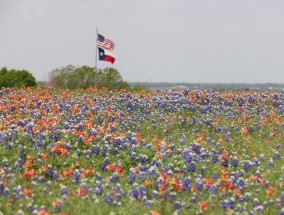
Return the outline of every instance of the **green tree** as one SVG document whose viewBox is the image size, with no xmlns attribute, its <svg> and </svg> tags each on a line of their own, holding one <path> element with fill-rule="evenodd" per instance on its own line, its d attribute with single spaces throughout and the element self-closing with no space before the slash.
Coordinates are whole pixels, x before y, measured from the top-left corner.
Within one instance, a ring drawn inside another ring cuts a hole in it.
<svg viewBox="0 0 284 215">
<path fill-rule="evenodd" d="M 25 70 L 13 70 L 15 69 L 9 70 L 5 67 L 0 70 L 0 87 L 12 87 L 31 86 L 36 86 L 36 80 L 32 74 Z"/>
<path fill-rule="evenodd" d="M 96 68 L 87 66 L 77 67 L 72 65 L 68 65 L 68 66 L 55 69 L 50 73 L 49 77 L 49 81 L 50 85 L 56 87 L 72 89 L 81 88 L 87 88 L 91 86 L 96 86 L 100 88 L 102 87 L 106 87 L 112 90 L 115 89 L 130 88 L 127 82 L 123 81 L 122 77 L 116 69 L 112 68 L 99 69 L 96 72 Z"/>
</svg>

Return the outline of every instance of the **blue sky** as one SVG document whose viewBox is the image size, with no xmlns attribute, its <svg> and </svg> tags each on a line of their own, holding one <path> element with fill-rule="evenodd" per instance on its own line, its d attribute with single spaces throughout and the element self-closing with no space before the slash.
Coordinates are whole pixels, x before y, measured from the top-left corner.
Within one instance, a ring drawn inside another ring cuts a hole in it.
<svg viewBox="0 0 284 215">
<path fill-rule="evenodd" d="M 95 67 L 95 58 L 96 28 L 103 35 L 113 40 L 116 44 L 115 54 L 117 58 L 114 64 L 99 61 L 98 68 L 112 66 L 118 70 L 126 81 L 171 82 L 236 83 L 262 83 L 271 82 L 284 83 L 284 1 L 280 0 L 145 0 L 27 0 L 0 0 L 0 67 L 5 67 L 19 69 L 26 69 L 33 73 L 37 80 L 47 80 L 49 72 L 53 69 L 71 64 L 79 66 L 87 65 Z"/>
</svg>

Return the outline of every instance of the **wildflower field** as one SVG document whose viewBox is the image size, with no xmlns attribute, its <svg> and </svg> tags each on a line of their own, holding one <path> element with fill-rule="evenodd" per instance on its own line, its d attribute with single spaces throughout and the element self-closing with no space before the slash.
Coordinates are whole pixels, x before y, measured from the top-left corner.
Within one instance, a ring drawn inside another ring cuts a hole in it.
<svg viewBox="0 0 284 215">
<path fill-rule="evenodd" d="M 185 91 L 153 91 L 129 92 L 125 90 L 112 92 L 105 89 L 99 90 L 95 88 L 73 90 L 63 90 L 52 88 L 33 88 L 3 89 L 0 95 L 0 211 L 4 214 L 147 214 L 155 215 L 176 214 L 284 214 L 284 139 L 283 135 L 284 125 L 284 92 L 233 91 L 215 92 L 211 89 L 204 91 L 195 90 Z"/>
</svg>

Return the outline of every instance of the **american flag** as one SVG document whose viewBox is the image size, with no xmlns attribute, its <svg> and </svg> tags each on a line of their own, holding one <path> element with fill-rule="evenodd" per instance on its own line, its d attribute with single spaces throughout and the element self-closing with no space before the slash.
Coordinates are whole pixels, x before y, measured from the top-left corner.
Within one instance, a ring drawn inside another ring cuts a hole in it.
<svg viewBox="0 0 284 215">
<path fill-rule="evenodd" d="M 107 38 L 99 34 L 98 33 L 97 43 L 97 47 L 99 47 L 107 50 L 112 51 L 114 50 L 115 46 L 114 42 Z"/>
</svg>

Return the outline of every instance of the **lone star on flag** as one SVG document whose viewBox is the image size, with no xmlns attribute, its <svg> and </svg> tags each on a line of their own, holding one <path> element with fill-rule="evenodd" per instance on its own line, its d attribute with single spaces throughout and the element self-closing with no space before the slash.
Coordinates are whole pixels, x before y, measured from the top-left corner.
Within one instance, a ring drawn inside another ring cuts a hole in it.
<svg viewBox="0 0 284 215">
<path fill-rule="evenodd" d="M 99 60 L 106 61 L 113 63 L 114 63 L 115 59 L 115 55 L 114 57 L 113 53 L 110 52 L 101 48 L 97 48 L 99 49 Z"/>
</svg>

